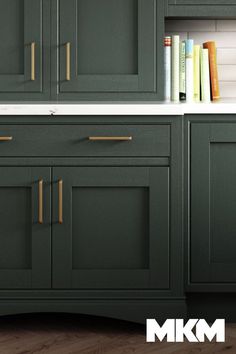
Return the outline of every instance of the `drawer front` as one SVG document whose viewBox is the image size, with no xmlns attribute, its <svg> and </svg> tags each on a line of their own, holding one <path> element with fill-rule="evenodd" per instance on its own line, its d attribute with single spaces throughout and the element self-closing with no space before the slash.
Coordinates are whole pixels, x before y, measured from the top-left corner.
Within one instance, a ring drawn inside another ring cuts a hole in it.
<svg viewBox="0 0 236 354">
<path fill-rule="evenodd" d="M 220 5 L 235 5 L 235 0 L 169 0 L 169 4 L 184 5 Z"/>
<path fill-rule="evenodd" d="M 0 125 L 0 156 L 17 157 L 29 157 L 33 156 L 42 157 L 81 157 L 85 156 L 92 157 L 121 157 L 134 156 L 139 157 L 170 156 L 170 125 L 85 125 L 73 125 Z"/>
</svg>

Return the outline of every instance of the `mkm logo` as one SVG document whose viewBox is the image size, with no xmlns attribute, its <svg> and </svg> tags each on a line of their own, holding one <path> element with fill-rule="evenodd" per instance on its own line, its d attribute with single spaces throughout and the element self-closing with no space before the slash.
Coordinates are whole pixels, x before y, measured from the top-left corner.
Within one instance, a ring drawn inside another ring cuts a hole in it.
<svg viewBox="0 0 236 354">
<path fill-rule="evenodd" d="M 215 337 L 217 342 L 225 342 L 225 319 L 216 319 L 214 323 L 210 326 L 204 319 L 190 319 L 185 325 L 183 319 L 167 319 L 161 327 L 155 319 L 147 319 L 146 324 L 146 342 L 154 342 L 158 340 L 162 342 L 166 336 L 167 342 L 184 342 L 185 337 L 189 342 L 205 342 L 206 337 L 211 342 Z"/>
</svg>

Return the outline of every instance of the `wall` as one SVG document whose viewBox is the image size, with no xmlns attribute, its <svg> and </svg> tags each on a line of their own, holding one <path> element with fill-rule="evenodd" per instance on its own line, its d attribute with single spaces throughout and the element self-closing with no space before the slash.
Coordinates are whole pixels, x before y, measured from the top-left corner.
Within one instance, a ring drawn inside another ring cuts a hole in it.
<svg viewBox="0 0 236 354">
<path fill-rule="evenodd" d="M 216 41 L 217 48 L 218 62 L 221 97 L 224 98 L 236 98 L 236 20 L 166 20 L 166 35 L 179 34 L 181 35 L 182 40 L 189 38 L 195 39 L 196 44 L 201 44 L 206 41 L 211 40 Z"/>
</svg>

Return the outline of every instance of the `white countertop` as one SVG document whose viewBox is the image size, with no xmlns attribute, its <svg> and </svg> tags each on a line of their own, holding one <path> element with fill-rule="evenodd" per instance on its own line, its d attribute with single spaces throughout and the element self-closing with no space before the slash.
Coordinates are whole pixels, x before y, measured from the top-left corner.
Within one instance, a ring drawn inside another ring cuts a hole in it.
<svg viewBox="0 0 236 354">
<path fill-rule="evenodd" d="M 197 114 L 236 114 L 236 99 L 232 100 L 228 99 L 226 100 L 222 100 L 218 102 L 206 104 L 207 103 L 194 103 L 190 104 L 184 103 L 147 102 L 132 103 L 128 102 L 111 103 L 107 102 L 99 103 L 34 103 L 8 103 L 0 104 L 0 115 L 77 115 L 174 115 Z"/>
</svg>

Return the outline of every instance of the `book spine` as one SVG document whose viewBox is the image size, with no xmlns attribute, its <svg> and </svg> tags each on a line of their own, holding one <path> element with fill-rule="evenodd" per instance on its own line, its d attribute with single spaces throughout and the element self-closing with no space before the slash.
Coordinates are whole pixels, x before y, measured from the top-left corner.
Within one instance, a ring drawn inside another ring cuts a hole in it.
<svg viewBox="0 0 236 354">
<path fill-rule="evenodd" d="M 172 71 L 171 90 L 171 97 L 172 101 L 177 102 L 179 102 L 179 44 L 180 46 L 179 41 L 180 41 L 179 36 L 175 35 L 176 36 L 172 36 L 172 68 L 171 73 Z"/>
<path fill-rule="evenodd" d="M 210 80 L 209 61 L 209 54 L 208 49 L 201 49 L 201 60 L 200 58 L 201 66 L 201 89 L 202 101 L 206 103 L 209 103 L 211 99 L 210 88 Z"/>
<path fill-rule="evenodd" d="M 165 81 L 165 99 L 166 101 L 170 101 L 171 99 L 171 37 L 165 37 L 164 42 L 164 63 Z"/>
<path fill-rule="evenodd" d="M 180 45 L 180 74 L 179 78 L 180 82 L 179 84 L 180 88 L 180 99 L 181 101 L 185 101 L 186 99 L 186 58 L 185 60 L 186 54 L 186 47 L 185 42 L 181 42 Z"/>
<path fill-rule="evenodd" d="M 211 86 L 211 90 L 212 100 L 218 100 L 220 97 L 219 82 L 218 77 L 217 58 L 216 51 L 216 47 L 215 42 L 207 42 L 203 44 L 204 49 L 205 48 L 208 49 L 209 53 L 209 58 L 210 72 Z"/>
<path fill-rule="evenodd" d="M 188 40 L 186 40 L 186 101 L 190 103 L 193 102 L 194 89 L 193 78 L 193 51 L 194 41 L 190 39 Z"/>
<path fill-rule="evenodd" d="M 200 100 L 200 45 L 194 45 L 194 100 L 195 102 L 199 102 Z"/>
</svg>

